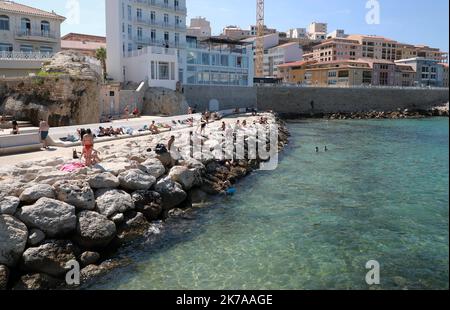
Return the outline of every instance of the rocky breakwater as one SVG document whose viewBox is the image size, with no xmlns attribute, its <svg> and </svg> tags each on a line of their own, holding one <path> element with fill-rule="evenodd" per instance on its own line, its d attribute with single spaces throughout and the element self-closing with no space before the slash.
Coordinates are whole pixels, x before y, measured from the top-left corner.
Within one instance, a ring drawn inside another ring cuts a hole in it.
<svg viewBox="0 0 450 310">
<path fill-rule="evenodd" d="M 434 108 L 428 111 L 418 110 L 399 110 L 392 112 L 381 112 L 377 111 L 367 112 L 340 113 L 334 113 L 329 115 L 325 115 L 324 118 L 331 120 L 344 120 L 351 119 L 355 120 L 370 119 L 410 119 L 414 118 L 437 117 L 448 117 L 449 115 L 448 104 L 447 106 Z"/>
<path fill-rule="evenodd" d="M 37 76 L 31 77 L 0 79 L 0 113 L 12 115 L 18 120 L 25 120 L 30 121 L 37 127 L 40 118 L 48 119 L 51 127 L 97 123 L 100 117 L 97 102 L 99 102 L 101 77 L 98 72 L 98 68 L 85 56 L 69 51 L 64 51 L 57 54 L 48 62 L 44 65 L 41 71 Z"/>
<path fill-rule="evenodd" d="M 106 146 L 99 148 L 105 162 L 91 168 L 83 168 L 71 173 L 58 171 L 60 167 L 68 161 L 60 158 L 22 163 L 10 168 L 0 170 L 0 289 L 54 289 L 67 287 L 64 280 L 69 267 L 67 262 L 76 261 L 80 264 L 82 281 L 87 281 L 120 265 L 121 261 L 114 260 L 114 250 L 149 233 L 152 223 L 184 212 L 194 204 L 208 200 L 211 195 L 225 194 L 232 185 L 258 167 L 261 159 L 225 161 L 206 156 L 197 159 L 179 154 L 174 158 L 169 153 L 157 154 L 149 150 L 161 141 L 165 142 L 168 136 L 163 136 L 150 140 L 130 141 L 124 146 Z M 267 130 L 275 125 L 278 129 L 277 147 L 280 151 L 288 141 L 289 134 L 283 122 L 268 114 L 269 125 L 262 126 Z M 204 146 L 212 152 L 219 130 L 211 127 L 209 134 L 202 137 Z M 176 133 L 178 147 L 183 148 L 182 136 L 190 133 Z"/>
</svg>

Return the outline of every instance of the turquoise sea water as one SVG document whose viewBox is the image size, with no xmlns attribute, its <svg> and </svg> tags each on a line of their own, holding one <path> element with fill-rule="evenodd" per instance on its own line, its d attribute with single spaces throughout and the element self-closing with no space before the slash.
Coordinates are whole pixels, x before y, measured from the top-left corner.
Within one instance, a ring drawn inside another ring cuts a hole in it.
<svg viewBox="0 0 450 310">
<path fill-rule="evenodd" d="M 427 119 L 422 120 L 344 121 L 335 122 L 317 121 L 299 121 L 288 124 L 292 135 L 291 144 L 282 157 L 278 170 L 255 173 L 237 185 L 238 192 L 234 197 L 218 201 L 208 208 L 195 209 L 187 217 L 170 220 L 159 235 L 151 238 L 145 244 L 122 250 L 121 256 L 130 258 L 133 262 L 128 266 L 113 272 L 90 287 L 96 289 L 370 289 L 365 282 L 365 263 L 375 259 L 381 264 L 381 289 L 449 289 L 449 191 L 449 119 Z M 320 154 L 315 153 L 315 146 L 322 148 Z M 330 151 L 322 151 L 325 144 Z"/>
</svg>

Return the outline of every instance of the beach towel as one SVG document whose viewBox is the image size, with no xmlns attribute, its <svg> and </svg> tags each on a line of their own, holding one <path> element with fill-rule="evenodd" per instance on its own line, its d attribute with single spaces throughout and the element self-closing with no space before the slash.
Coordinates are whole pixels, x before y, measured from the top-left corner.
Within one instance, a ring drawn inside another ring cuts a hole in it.
<svg viewBox="0 0 450 310">
<path fill-rule="evenodd" d="M 74 162 L 63 165 L 60 169 L 60 171 L 68 172 L 72 172 L 85 167 L 85 165 L 79 162 Z"/>
</svg>

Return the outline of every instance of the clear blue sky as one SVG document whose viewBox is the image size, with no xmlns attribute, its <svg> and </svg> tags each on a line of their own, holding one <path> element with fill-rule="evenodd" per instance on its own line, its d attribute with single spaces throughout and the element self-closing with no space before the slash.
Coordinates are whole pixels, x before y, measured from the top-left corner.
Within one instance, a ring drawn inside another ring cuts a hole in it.
<svg viewBox="0 0 450 310">
<path fill-rule="evenodd" d="M 266 0 L 266 24 L 281 31 L 296 27 L 305 27 L 312 21 L 321 21 L 328 22 L 330 31 L 337 29 L 345 29 L 347 33 L 373 34 L 382 35 L 405 43 L 424 44 L 439 48 L 449 51 L 449 0 L 379 0 L 381 7 L 381 23 L 377 25 L 368 25 L 364 19 L 367 13 L 366 0 Z M 224 26 L 234 24 L 246 28 L 256 20 L 256 0 L 227 0 L 223 1 L 211 0 L 187 0 L 188 18 L 198 16 L 205 16 L 211 21 L 214 34 L 218 34 Z M 77 32 L 101 35 L 105 35 L 105 27 L 104 0 L 79 0 L 81 9 L 80 24 L 70 24 L 65 22 L 62 27 L 63 34 L 70 32 Z M 14 0 L 17 2 L 41 8 L 47 10 L 54 10 L 61 15 L 68 16 L 66 5 L 69 0 Z"/>
</svg>

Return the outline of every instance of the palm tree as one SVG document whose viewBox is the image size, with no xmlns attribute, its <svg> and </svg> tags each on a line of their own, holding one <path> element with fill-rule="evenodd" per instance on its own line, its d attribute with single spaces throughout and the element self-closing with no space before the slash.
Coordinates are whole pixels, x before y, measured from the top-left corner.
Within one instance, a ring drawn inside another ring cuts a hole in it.
<svg viewBox="0 0 450 310">
<path fill-rule="evenodd" d="M 107 75 L 106 66 L 107 52 L 105 48 L 103 47 L 96 49 L 96 56 L 95 54 L 96 59 L 100 61 L 102 66 L 103 76 L 104 81 L 106 81 Z"/>
</svg>

